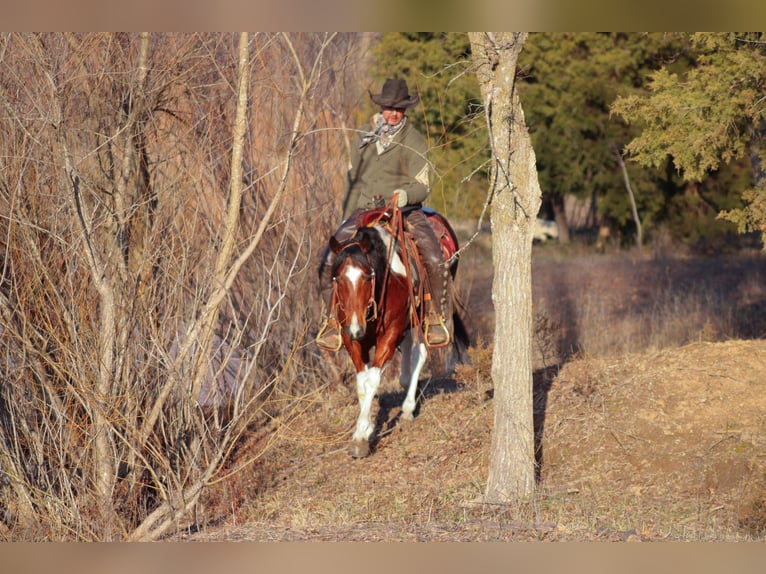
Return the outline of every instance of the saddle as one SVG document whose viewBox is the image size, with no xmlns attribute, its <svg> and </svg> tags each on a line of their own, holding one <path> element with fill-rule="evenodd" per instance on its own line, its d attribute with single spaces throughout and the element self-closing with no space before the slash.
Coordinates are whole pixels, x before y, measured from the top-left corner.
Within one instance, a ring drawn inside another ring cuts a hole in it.
<svg viewBox="0 0 766 574">
<path fill-rule="evenodd" d="M 451 261 L 458 249 L 457 241 L 446 219 L 436 211 L 431 208 L 412 206 L 399 209 L 401 218 L 395 218 L 395 212 L 388 206 L 379 206 L 357 214 L 357 228 L 368 226 L 381 225 L 386 228 L 391 235 L 397 238 L 403 246 L 402 256 L 407 258 L 406 266 L 408 270 L 412 301 L 411 312 L 413 321 L 423 324 L 425 308 L 420 304 L 431 297 L 431 293 L 425 290 L 425 282 L 421 280 L 426 276 L 426 271 L 414 238 L 403 223 L 407 213 L 419 209 L 423 211 L 437 239 L 445 261 Z M 456 264 L 453 259 L 452 267 Z"/>
<path fill-rule="evenodd" d="M 425 291 L 425 282 L 420 279 L 426 277 L 425 266 L 422 261 L 413 236 L 403 224 L 407 213 L 419 208 L 424 213 L 438 242 L 444 260 L 449 262 L 450 273 L 454 277 L 457 266 L 458 243 L 453 230 L 445 218 L 433 209 L 414 206 L 398 210 L 389 205 L 380 205 L 367 210 L 357 210 L 342 226 L 344 240 L 353 237 L 359 228 L 382 225 L 393 237 L 397 238 L 402 248 L 400 254 L 407 269 L 410 294 L 410 311 L 412 324 L 420 325 L 425 323 L 426 306 L 422 304 L 431 297 L 431 293 Z M 316 338 L 318 346 L 331 351 L 338 351 L 342 345 L 340 336 L 327 340 L 336 345 L 333 349 L 330 343 L 323 340 L 323 335 L 330 330 L 332 311 L 330 311 Z M 426 323 L 425 334 L 428 338 L 428 326 L 432 323 Z M 332 237 L 327 248 L 332 250 Z M 320 266 L 320 281 L 324 273 Z M 328 301 L 331 310 L 334 306 L 333 302 Z"/>
<path fill-rule="evenodd" d="M 416 209 L 421 209 L 425 214 L 440 244 L 445 260 L 449 260 L 454 256 L 458 249 L 456 241 L 448 229 L 448 225 L 443 216 L 433 209 L 426 207 L 416 207 L 412 206 L 400 209 L 405 218 L 407 213 Z M 378 224 L 384 224 L 392 235 L 398 236 L 398 231 L 393 228 L 393 212 L 388 206 L 371 208 L 359 214 L 358 227 L 371 226 Z M 408 255 L 418 262 L 418 267 L 422 266 L 419 255 L 414 246 L 412 239 L 408 237 L 406 242 Z M 409 236 L 406 230 L 405 235 Z"/>
</svg>

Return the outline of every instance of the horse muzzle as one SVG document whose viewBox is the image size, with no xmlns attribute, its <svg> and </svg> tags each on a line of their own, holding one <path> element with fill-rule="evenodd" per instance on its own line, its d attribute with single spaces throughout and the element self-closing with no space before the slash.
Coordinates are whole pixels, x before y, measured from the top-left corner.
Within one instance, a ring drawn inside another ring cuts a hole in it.
<svg viewBox="0 0 766 574">
<path fill-rule="evenodd" d="M 351 320 L 348 325 L 344 326 L 344 328 L 350 339 L 357 341 L 363 338 L 365 334 L 366 330 L 366 321 L 360 321 L 355 313 L 351 318 Z"/>
</svg>

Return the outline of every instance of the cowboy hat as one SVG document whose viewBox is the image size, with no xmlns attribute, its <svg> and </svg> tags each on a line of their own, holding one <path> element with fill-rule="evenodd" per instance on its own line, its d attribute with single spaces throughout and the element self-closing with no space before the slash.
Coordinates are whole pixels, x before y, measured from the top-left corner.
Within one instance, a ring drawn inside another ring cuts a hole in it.
<svg viewBox="0 0 766 574">
<path fill-rule="evenodd" d="M 406 81 L 402 79 L 394 79 L 388 78 L 385 82 L 380 94 L 374 94 L 370 93 L 371 100 L 382 107 L 403 108 L 407 108 L 415 105 L 419 100 L 418 95 L 410 96 L 408 92 Z"/>
</svg>

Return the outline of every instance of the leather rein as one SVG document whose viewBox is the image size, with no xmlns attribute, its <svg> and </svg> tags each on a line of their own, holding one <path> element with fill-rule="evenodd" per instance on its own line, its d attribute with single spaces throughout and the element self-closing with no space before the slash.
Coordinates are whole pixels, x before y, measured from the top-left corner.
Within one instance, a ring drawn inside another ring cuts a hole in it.
<svg viewBox="0 0 766 574">
<path fill-rule="evenodd" d="M 383 279 L 380 301 L 384 301 L 390 273 L 390 264 L 395 246 L 398 241 L 402 246 L 402 258 L 408 285 L 410 304 L 411 326 L 421 329 L 421 321 L 416 309 L 416 294 L 412 279 L 412 273 L 404 228 L 404 216 L 392 198 L 385 210 L 381 210 L 377 216 L 366 222 L 364 226 L 371 227 L 380 223 L 390 229 L 394 240 L 390 242 L 386 259 L 385 273 Z M 362 248 L 359 241 L 353 241 L 343 245 L 343 251 L 357 244 L 367 260 L 367 264 L 371 271 L 369 275 L 372 283 L 370 299 L 367 304 L 367 322 L 374 321 L 379 317 L 379 305 L 375 295 L 377 277 L 368 253 Z M 338 286 L 334 276 L 333 278 L 333 296 L 336 305 L 340 305 L 340 300 L 337 291 Z M 381 325 L 377 325 L 376 330 L 381 328 Z M 417 250 L 413 250 L 417 255 Z"/>
</svg>

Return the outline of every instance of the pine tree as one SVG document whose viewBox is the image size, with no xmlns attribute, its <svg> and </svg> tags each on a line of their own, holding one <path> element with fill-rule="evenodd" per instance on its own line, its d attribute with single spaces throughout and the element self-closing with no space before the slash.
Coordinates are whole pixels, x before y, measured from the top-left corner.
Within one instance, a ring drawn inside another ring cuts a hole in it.
<svg viewBox="0 0 766 574">
<path fill-rule="evenodd" d="M 678 35 L 623 33 L 540 33 L 531 35 L 520 57 L 520 68 L 523 80 L 520 85 L 534 146 L 538 157 L 538 169 L 545 202 L 559 224 L 561 239 L 567 240 L 567 223 L 563 211 L 564 196 L 573 194 L 598 205 L 598 219 L 621 231 L 633 230 L 631 207 L 616 153 L 636 135 L 636 129 L 610 117 L 610 106 L 617 96 L 641 93 L 649 73 L 667 61 L 674 61 L 676 66 L 684 67 L 686 47 Z M 632 187 L 636 189 L 639 213 L 649 221 L 661 218 L 675 187 L 659 164 L 655 169 L 638 169 L 634 166 L 628 166 Z"/>
<path fill-rule="evenodd" d="M 752 189 L 742 195 L 748 203 L 747 207 L 721 211 L 723 217 L 737 224 L 740 232 L 766 231 L 766 176 L 763 165 L 766 155 L 766 99 L 763 95 L 766 90 L 766 36 L 762 33 L 696 33 L 688 37 L 698 53 L 694 67 L 687 73 L 677 73 L 666 65 L 653 75 L 649 86 L 651 93 L 646 96 L 629 96 L 618 99 L 612 109 L 631 122 L 641 123 L 643 130 L 628 146 L 628 150 L 641 165 L 658 166 L 669 156 L 682 178 L 690 182 L 700 182 L 723 165 L 738 161 L 750 164 Z"/>
</svg>

